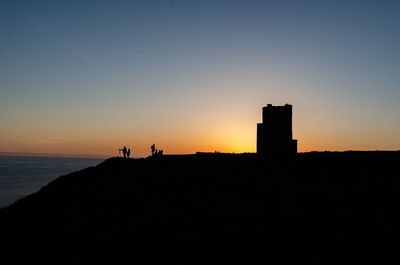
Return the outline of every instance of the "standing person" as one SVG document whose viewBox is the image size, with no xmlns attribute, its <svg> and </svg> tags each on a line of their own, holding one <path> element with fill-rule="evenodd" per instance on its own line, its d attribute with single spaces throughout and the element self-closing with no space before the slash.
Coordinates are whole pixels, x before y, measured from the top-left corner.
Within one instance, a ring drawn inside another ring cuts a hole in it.
<svg viewBox="0 0 400 265">
<path fill-rule="evenodd" d="M 127 152 L 127 156 L 128 160 L 130 156 L 130 151 L 131 153 L 130 148 L 128 148 Z"/>
<path fill-rule="evenodd" d="M 123 155 L 125 159 L 127 154 L 127 149 L 125 145 L 123 148 Z"/>
<path fill-rule="evenodd" d="M 155 150 L 156 150 L 155 148 L 155 144 L 152 144 L 151 147 L 151 154 L 154 155 L 155 154 Z"/>
</svg>

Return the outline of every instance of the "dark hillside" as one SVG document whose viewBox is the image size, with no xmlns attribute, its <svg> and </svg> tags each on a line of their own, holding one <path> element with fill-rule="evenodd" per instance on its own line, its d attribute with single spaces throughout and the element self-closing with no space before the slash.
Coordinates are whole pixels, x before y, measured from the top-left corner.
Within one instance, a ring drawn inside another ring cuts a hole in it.
<svg viewBox="0 0 400 265">
<path fill-rule="evenodd" d="M 191 264 L 219 263 L 234 261 L 251 265 L 261 258 L 265 263 L 278 264 L 315 264 L 372 263 L 381 264 L 390 263 L 397 252 L 400 241 L 400 152 L 344 152 L 340 153 L 301 153 L 292 161 L 265 161 L 253 155 L 202 154 L 185 156 L 167 156 L 143 159 L 131 159 L 111 158 L 96 166 L 60 177 L 37 192 L 0 211 L 2 264 L 32 264 L 36 262 L 52 264 L 81 264 L 110 263 L 151 264 L 170 263 Z"/>
</svg>

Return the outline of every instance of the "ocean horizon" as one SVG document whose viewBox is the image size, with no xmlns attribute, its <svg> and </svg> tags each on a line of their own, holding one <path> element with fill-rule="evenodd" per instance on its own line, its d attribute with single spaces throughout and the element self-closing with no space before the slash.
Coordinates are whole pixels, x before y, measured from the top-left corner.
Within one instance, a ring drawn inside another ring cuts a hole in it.
<svg viewBox="0 0 400 265">
<path fill-rule="evenodd" d="M 55 155 L 56 156 L 33 154 L 35 155 L 15 154 L 12 155 L 2 154 L 0 156 L 0 208 L 5 207 L 26 196 L 35 192 L 60 176 L 92 166 L 95 166 L 106 159 L 105 158 L 95 157 L 79 157 L 69 156 L 67 157 Z"/>
</svg>

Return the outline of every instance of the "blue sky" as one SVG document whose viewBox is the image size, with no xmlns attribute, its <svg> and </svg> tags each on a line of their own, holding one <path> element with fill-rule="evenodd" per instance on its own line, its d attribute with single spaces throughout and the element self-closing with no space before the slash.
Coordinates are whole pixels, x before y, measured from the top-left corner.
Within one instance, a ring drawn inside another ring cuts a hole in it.
<svg viewBox="0 0 400 265">
<path fill-rule="evenodd" d="M 112 155 L 118 147 L 125 144 L 131 146 L 136 156 L 145 156 L 154 141 L 168 153 L 188 153 L 199 151 L 253 152 L 255 148 L 255 128 L 261 117 L 261 107 L 269 103 L 276 105 L 290 103 L 294 105 L 294 135 L 299 141 L 299 151 L 322 150 L 339 150 L 400 149 L 400 88 L 400 33 L 400 4 L 396 1 L 174 1 L 1 1 L 0 9 L 0 151 Z"/>
</svg>

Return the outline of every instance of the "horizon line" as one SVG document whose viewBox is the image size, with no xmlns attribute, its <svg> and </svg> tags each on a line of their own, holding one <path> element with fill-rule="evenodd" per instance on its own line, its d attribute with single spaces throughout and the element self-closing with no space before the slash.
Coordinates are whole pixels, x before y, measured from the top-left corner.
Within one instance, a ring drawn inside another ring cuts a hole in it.
<svg viewBox="0 0 400 265">
<path fill-rule="evenodd" d="M 76 154 L 70 154 L 50 153 L 46 153 L 24 152 L 18 152 L 0 151 L 0 156 L 19 156 L 54 157 L 87 158 L 106 158 L 119 157 L 117 156 L 102 155 Z M 339 152 L 400 152 L 400 149 L 389 149 L 361 150 L 354 150 L 351 149 L 347 150 L 315 150 L 302 152 L 298 152 L 298 154 L 313 153 L 318 152 L 316 153 L 332 152 L 330 153 Z M 183 154 L 179 154 L 173 153 L 170 154 L 166 153 L 163 155 L 194 155 L 204 153 L 214 154 L 216 152 L 210 152 L 196 151 L 198 152 L 187 154 L 188 153 Z M 239 153 L 233 152 L 220 152 L 219 154 L 258 154 L 255 152 L 243 152 Z M 145 158 L 146 156 L 142 157 L 131 157 L 134 158 Z"/>
</svg>

